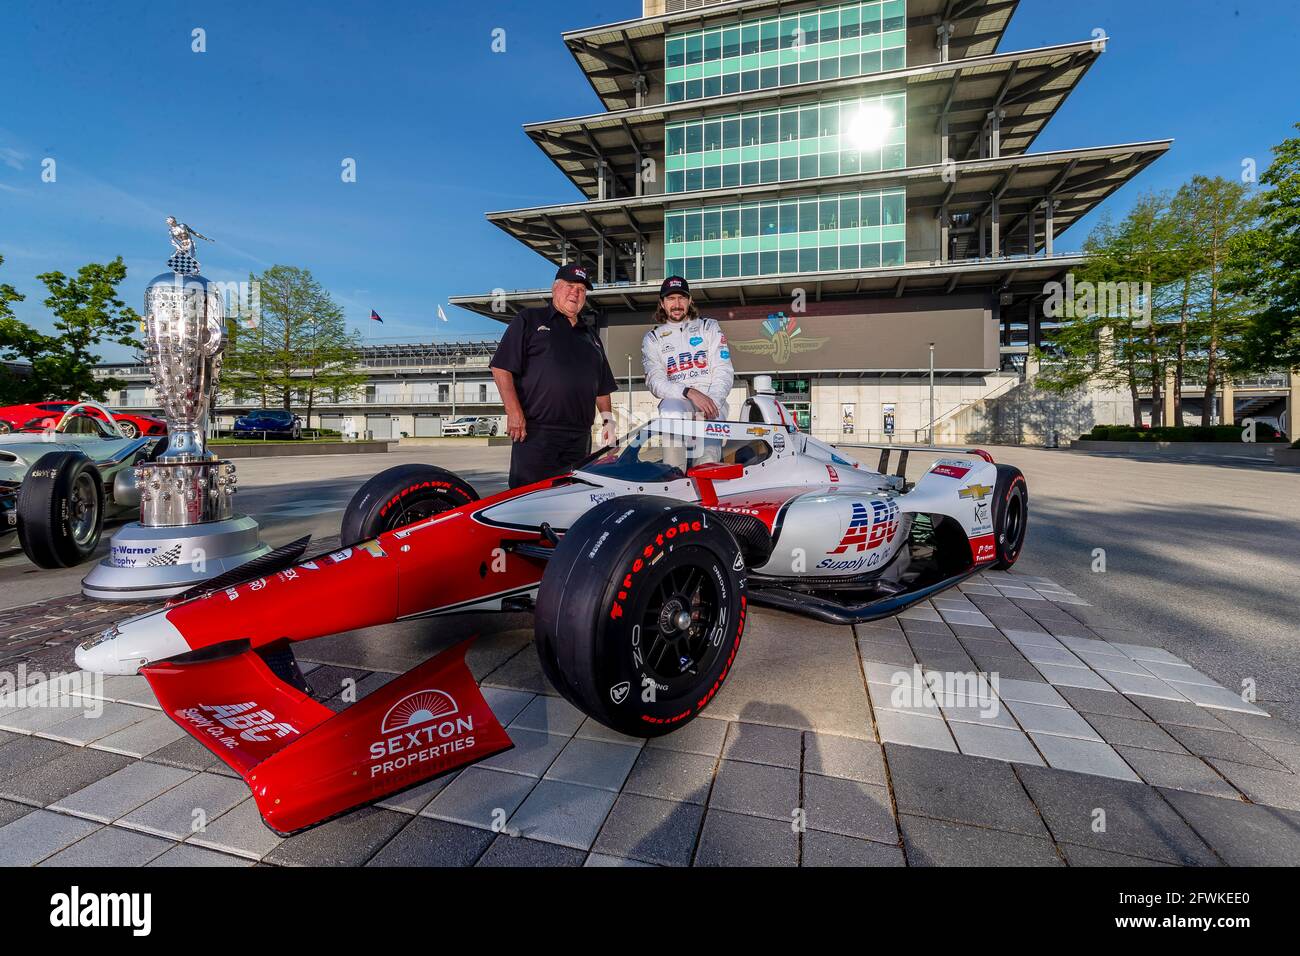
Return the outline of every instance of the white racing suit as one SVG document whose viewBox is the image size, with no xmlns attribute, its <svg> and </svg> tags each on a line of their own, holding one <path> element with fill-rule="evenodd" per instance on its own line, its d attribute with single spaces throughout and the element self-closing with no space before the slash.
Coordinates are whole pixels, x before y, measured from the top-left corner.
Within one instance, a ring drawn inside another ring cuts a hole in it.
<svg viewBox="0 0 1300 956">
<path fill-rule="evenodd" d="M 718 323 L 710 318 L 701 317 L 677 322 L 665 322 L 646 333 L 642 342 L 643 366 L 648 389 L 659 400 L 676 399 L 688 401 L 684 395 L 686 388 L 694 388 L 706 394 L 718 407 L 717 419 L 724 420 L 728 417 L 727 399 L 733 383 L 734 373 L 726 338 Z"/>
</svg>

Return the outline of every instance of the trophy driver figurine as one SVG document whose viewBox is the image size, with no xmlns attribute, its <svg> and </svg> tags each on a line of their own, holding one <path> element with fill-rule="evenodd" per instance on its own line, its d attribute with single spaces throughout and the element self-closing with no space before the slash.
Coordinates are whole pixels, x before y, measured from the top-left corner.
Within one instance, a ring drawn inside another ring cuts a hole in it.
<svg viewBox="0 0 1300 956">
<path fill-rule="evenodd" d="M 252 518 L 234 513 L 232 497 L 236 490 L 235 466 L 206 449 L 209 407 L 215 394 L 227 335 L 221 292 L 200 275 L 193 238 L 209 239 L 173 217 L 166 218 L 174 253 L 168 260 L 169 271 L 154 278 L 145 289 L 144 354 L 168 431 L 165 449 L 151 461 L 120 477 L 133 482 L 140 498 L 140 520 L 123 526 L 113 537 L 109 554 L 81 582 L 84 595 L 109 601 L 172 596 L 269 553 L 269 547 L 259 542 L 258 525 Z"/>
</svg>

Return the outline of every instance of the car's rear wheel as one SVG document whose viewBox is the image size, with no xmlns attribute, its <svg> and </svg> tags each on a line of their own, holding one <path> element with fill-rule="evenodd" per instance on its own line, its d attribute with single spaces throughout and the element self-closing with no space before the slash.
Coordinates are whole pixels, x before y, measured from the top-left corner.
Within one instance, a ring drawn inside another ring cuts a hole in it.
<svg viewBox="0 0 1300 956">
<path fill-rule="evenodd" d="M 9 434 L 14 430 L 14 426 L 9 422 L 4 420 L 0 420 L 0 434 Z"/>
<path fill-rule="evenodd" d="M 712 699 L 731 671 L 743 632 L 747 605 L 745 568 L 738 544 L 729 531 L 701 507 L 650 496 L 631 496 L 604 502 L 585 514 L 564 535 L 543 576 L 536 603 L 535 634 L 541 667 L 559 692 L 590 717 L 629 736 L 654 737 L 667 733 L 693 719 Z"/>
<path fill-rule="evenodd" d="M 138 437 L 140 433 L 139 428 L 133 423 L 129 421 L 121 419 L 114 419 L 117 423 L 119 430 L 123 436 L 129 439 L 133 439 Z"/>
<path fill-rule="evenodd" d="M 43 568 L 72 567 L 89 558 L 99 543 L 104 516 L 104 495 L 101 476 L 93 462 L 81 452 L 49 452 L 37 461 L 22 482 L 17 505 L 17 529 L 21 546 L 32 562 Z"/>
<path fill-rule="evenodd" d="M 1028 508 L 1027 484 L 1019 469 L 1008 465 L 997 465 L 997 479 L 995 491 L 995 518 L 994 525 L 997 553 L 993 569 L 1004 570 L 1014 565 L 1021 554 L 1027 530 Z"/>
<path fill-rule="evenodd" d="M 408 464 L 390 468 L 372 477 L 357 491 L 345 511 L 341 531 L 342 546 L 348 547 L 435 515 L 478 500 L 479 496 L 471 485 L 451 471 L 427 464 Z"/>
</svg>

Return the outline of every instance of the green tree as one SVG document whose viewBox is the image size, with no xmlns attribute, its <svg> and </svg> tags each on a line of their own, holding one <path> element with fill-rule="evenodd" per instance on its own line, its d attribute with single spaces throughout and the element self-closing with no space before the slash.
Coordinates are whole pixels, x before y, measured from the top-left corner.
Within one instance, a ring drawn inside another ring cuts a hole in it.
<svg viewBox="0 0 1300 956">
<path fill-rule="evenodd" d="M 23 301 L 25 297 L 9 284 L 0 282 L 0 356 L 8 360 L 16 359 L 19 355 L 5 344 L 10 341 L 23 338 L 30 331 L 17 320 L 12 311 L 12 302 Z M 4 366 L 0 364 L 0 405 L 17 404 L 35 400 L 30 391 L 31 383 L 30 377 L 17 375 Z M 4 261 L 3 256 L 0 256 L 0 266 Z"/>
<path fill-rule="evenodd" d="M 1038 353 L 1042 369 L 1036 381 L 1040 389 L 1062 392 L 1090 385 L 1129 391 L 1135 427 L 1142 425 L 1140 393 L 1145 384 L 1153 393 L 1153 421 L 1158 421 L 1162 410 L 1164 375 L 1172 340 L 1167 327 L 1172 305 L 1166 290 L 1175 273 L 1176 256 L 1172 253 L 1168 194 L 1159 193 L 1142 196 L 1121 223 L 1106 219 L 1096 226 L 1083 245 L 1088 263 L 1073 276 L 1075 295 L 1068 300 L 1059 290 L 1044 309 L 1048 316 L 1065 320 L 1050 337 L 1051 347 Z M 1058 304 L 1066 310 L 1053 315 Z"/>
<path fill-rule="evenodd" d="M 1231 366 L 1238 371 L 1260 373 L 1280 369 L 1300 370 L 1300 137 L 1290 137 L 1273 149 L 1274 160 L 1260 180 L 1267 188 L 1259 198 L 1260 226 L 1235 236 L 1230 243 L 1224 286 L 1229 291 L 1249 298 L 1256 308 L 1242 323 L 1239 336 L 1229 346 Z"/>
<path fill-rule="evenodd" d="M 134 348 L 140 345 L 137 335 L 140 317 L 117 297 L 117 287 L 126 277 L 126 266 L 120 256 L 107 264 L 91 263 L 81 267 L 73 279 L 57 271 L 38 275 L 50 294 L 42 301 L 54 314 L 54 335 L 44 335 L 12 316 L 8 304 L 21 298 L 9 285 L 0 288 L 0 358 L 27 361 L 33 369 L 23 389 L 29 397 L 105 400 L 107 391 L 125 386 L 121 380 L 95 377 L 92 370 L 102 359 L 95 349 L 107 342 Z"/>
<path fill-rule="evenodd" d="M 258 391 L 263 408 L 273 401 L 290 410 L 295 400 L 305 403 L 308 417 L 322 396 L 345 398 L 367 380 L 360 368 L 360 337 L 346 329 L 343 311 L 307 269 L 277 264 L 251 280 L 259 283 L 260 319 L 254 329 L 240 328 L 232 344 L 231 359 L 226 365 L 234 373 L 227 386 Z"/>
<path fill-rule="evenodd" d="M 1257 206 L 1245 183 L 1197 175 L 1181 189 L 1175 207 L 1178 260 L 1184 263 L 1183 280 L 1187 294 L 1185 316 L 1188 352 L 1203 368 L 1205 379 L 1202 425 L 1211 425 L 1213 400 L 1223 380 L 1227 355 L 1234 347 L 1254 306 L 1244 292 L 1228 283 L 1230 248 L 1256 224 Z"/>
</svg>

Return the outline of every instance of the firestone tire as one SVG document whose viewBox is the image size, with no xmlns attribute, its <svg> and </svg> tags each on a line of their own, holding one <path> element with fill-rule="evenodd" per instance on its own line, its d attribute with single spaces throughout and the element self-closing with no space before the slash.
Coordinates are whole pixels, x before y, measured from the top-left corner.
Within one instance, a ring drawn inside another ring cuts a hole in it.
<svg viewBox="0 0 1300 956">
<path fill-rule="evenodd" d="M 995 490 L 994 534 L 996 538 L 997 560 L 992 566 L 995 570 L 1006 570 L 1014 565 L 1022 552 L 1027 529 L 1028 515 L 1028 496 L 1026 482 L 1020 470 L 1012 466 L 999 464 L 997 468 L 997 480 Z"/>
<path fill-rule="evenodd" d="M 406 464 L 387 469 L 368 480 L 354 495 L 346 509 L 341 526 L 342 547 L 350 547 L 379 535 L 478 500 L 479 496 L 470 484 L 452 472 L 435 466 L 423 464 Z"/>
<path fill-rule="evenodd" d="M 535 634 L 541 667 L 558 691 L 587 715 L 622 734 L 646 738 L 664 735 L 694 718 L 714 697 L 731 671 L 743 634 L 747 604 L 745 567 L 740 549 L 732 534 L 701 507 L 652 496 L 627 496 L 602 503 L 585 514 L 564 535 L 543 575 L 536 603 Z"/>
<path fill-rule="evenodd" d="M 17 503 L 17 531 L 21 546 L 31 561 L 39 567 L 49 569 L 74 566 L 83 562 L 93 554 L 100 540 L 104 515 L 104 493 L 101 475 L 92 461 L 82 452 L 61 451 L 49 453 L 41 457 L 23 479 Z"/>
</svg>

